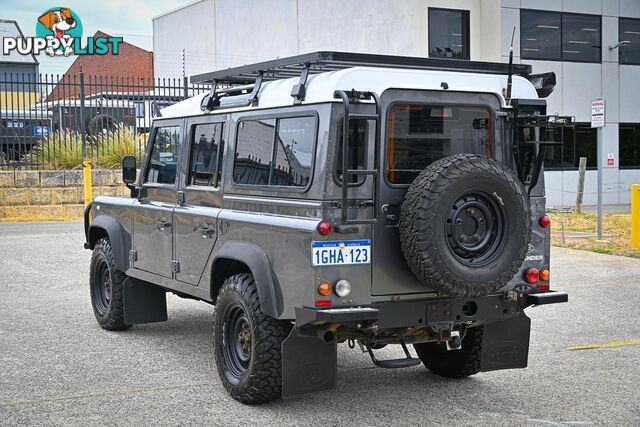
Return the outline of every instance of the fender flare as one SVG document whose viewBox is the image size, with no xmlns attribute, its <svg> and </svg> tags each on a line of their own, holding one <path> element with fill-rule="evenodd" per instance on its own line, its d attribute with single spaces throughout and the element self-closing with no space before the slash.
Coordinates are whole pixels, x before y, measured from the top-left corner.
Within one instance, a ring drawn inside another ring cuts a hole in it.
<svg viewBox="0 0 640 427">
<path fill-rule="evenodd" d="M 88 234 L 88 248 L 92 250 L 98 239 L 99 233 L 99 229 L 106 233 L 110 241 L 113 253 L 115 267 L 120 271 L 125 272 L 127 268 L 128 257 L 127 255 L 130 248 L 130 236 L 123 229 L 117 220 L 112 217 L 104 215 L 101 215 L 94 218 L 93 222 L 89 225 Z"/>
<path fill-rule="evenodd" d="M 212 271 L 212 278 L 216 273 L 216 264 L 219 259 L 230 259 L 244 263 L 250 270 L 254 278 L 256 284 L 262 312 L 277 319 L 283 311 L 283 299 L 281 289 L 268 257 L 264 250 L 256 244 L 240 241 L 231 240 L 224 243 L 214 257 Z"/>
</svg>

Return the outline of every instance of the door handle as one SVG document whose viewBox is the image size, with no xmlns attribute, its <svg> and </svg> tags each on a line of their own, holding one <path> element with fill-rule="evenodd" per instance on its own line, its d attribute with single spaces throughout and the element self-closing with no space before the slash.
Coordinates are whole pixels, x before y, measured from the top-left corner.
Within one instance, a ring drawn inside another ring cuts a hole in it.
<svg viewBox="0 0 640 427">
<path fill-rule="evenodd" d="M 216 231 L 215 227 L 216 226 L 212 227 L 207 224 L 200 226 L 198 230 L 202 233 L 202 237 L 206 239 L 211 237 L 215 232 Z"/>
<path fill-rule="evenodd" d="M 157 227 L 158 229 L 162 231 L 163 231 L 171 226 L 171 222 L 170 222 L 163 219 L 159 221 L 158 220 Z"/>
</svg>

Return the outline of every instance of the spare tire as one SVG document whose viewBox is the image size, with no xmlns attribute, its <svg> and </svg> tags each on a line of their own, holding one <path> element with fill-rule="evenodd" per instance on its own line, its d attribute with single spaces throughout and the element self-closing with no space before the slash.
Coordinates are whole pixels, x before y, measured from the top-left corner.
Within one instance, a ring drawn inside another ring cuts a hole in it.
<svg viewBox="0 0 640 427">
<path fill-rule="evenodd" d="M 486 157 L 472 154 L 461 154 L 443 158 L 433 163 L 420 173 L 409 188 L 402 206 L 399 228 L 402 251 L 411 270 L 422 283 L 435 289 L 438 293 L 456 296 L 479 297 L 496 291 L 504 286 L 518 271 L 526 255 L 531 234 L 531 222 L 528 199 L 522 185 L 511 169 L 501 163 Z"/>
</svg>

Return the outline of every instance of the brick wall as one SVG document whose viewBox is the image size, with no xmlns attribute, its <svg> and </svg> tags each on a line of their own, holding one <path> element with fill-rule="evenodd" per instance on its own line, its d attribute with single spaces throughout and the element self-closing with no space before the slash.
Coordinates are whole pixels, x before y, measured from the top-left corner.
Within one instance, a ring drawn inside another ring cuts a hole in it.
<svg viewBox="0 0 640 427">
<path fill-rule="evenodd" d="M 39 171 L 17 170 L 15 171 L 0 171 L 0 221 L 39 220 L 77 220 L 82 219 L 84 208 L 83 170 L 51 171 Z M 129 196 L 129 191 L 121 181 L 121 171 L 92 169 L 93 196 L 103 195 L 116 196 Z"/>
<path fill-rule="evenodd" d="M 47 102 L 65 98 L 76 98 L 80 96 L 79 90 L 75 85 L 80 83 L 80 73 L 82 72 L 92 80 L 86 80 L 85 95 L 103 91 L 113 91 L 106 86 L 113 83 L 122 85 L 128 83 L 132 85 L 152 85 L 154 77 L 153 66 L 153 53 L 126 42 L 119 43 L 119 50 L 118 55 L 107 54 L 103 55 L 79 55 L 47 98 Z M 98 31 L 92 37 L 109 37 L 108 34 Z"/>
</svg>

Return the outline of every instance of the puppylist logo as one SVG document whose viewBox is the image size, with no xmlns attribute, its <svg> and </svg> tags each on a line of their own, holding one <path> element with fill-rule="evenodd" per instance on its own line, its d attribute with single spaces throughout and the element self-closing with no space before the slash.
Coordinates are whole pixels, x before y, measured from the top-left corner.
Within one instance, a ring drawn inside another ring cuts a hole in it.
<svg viewBox="0 0 640 427">
<path fill-rule="evenodd" d="M 47 10 L 37 18 L 36 29 L 36 37 L 17 38 L 3 37 L 3 55 L 9 55 L 13 50 L 23 55 L 39 54 L 43 51 L 50 56 L 89 55 L 104 55 L 110 52 L 114 55 L 119 55 L 119 44 L 123 42 L 123 37 L 88 37 L 83 46 L 82 39 L 82 23 L 78 15 L 69 8 L 56 7 Z"/>
</svg>

